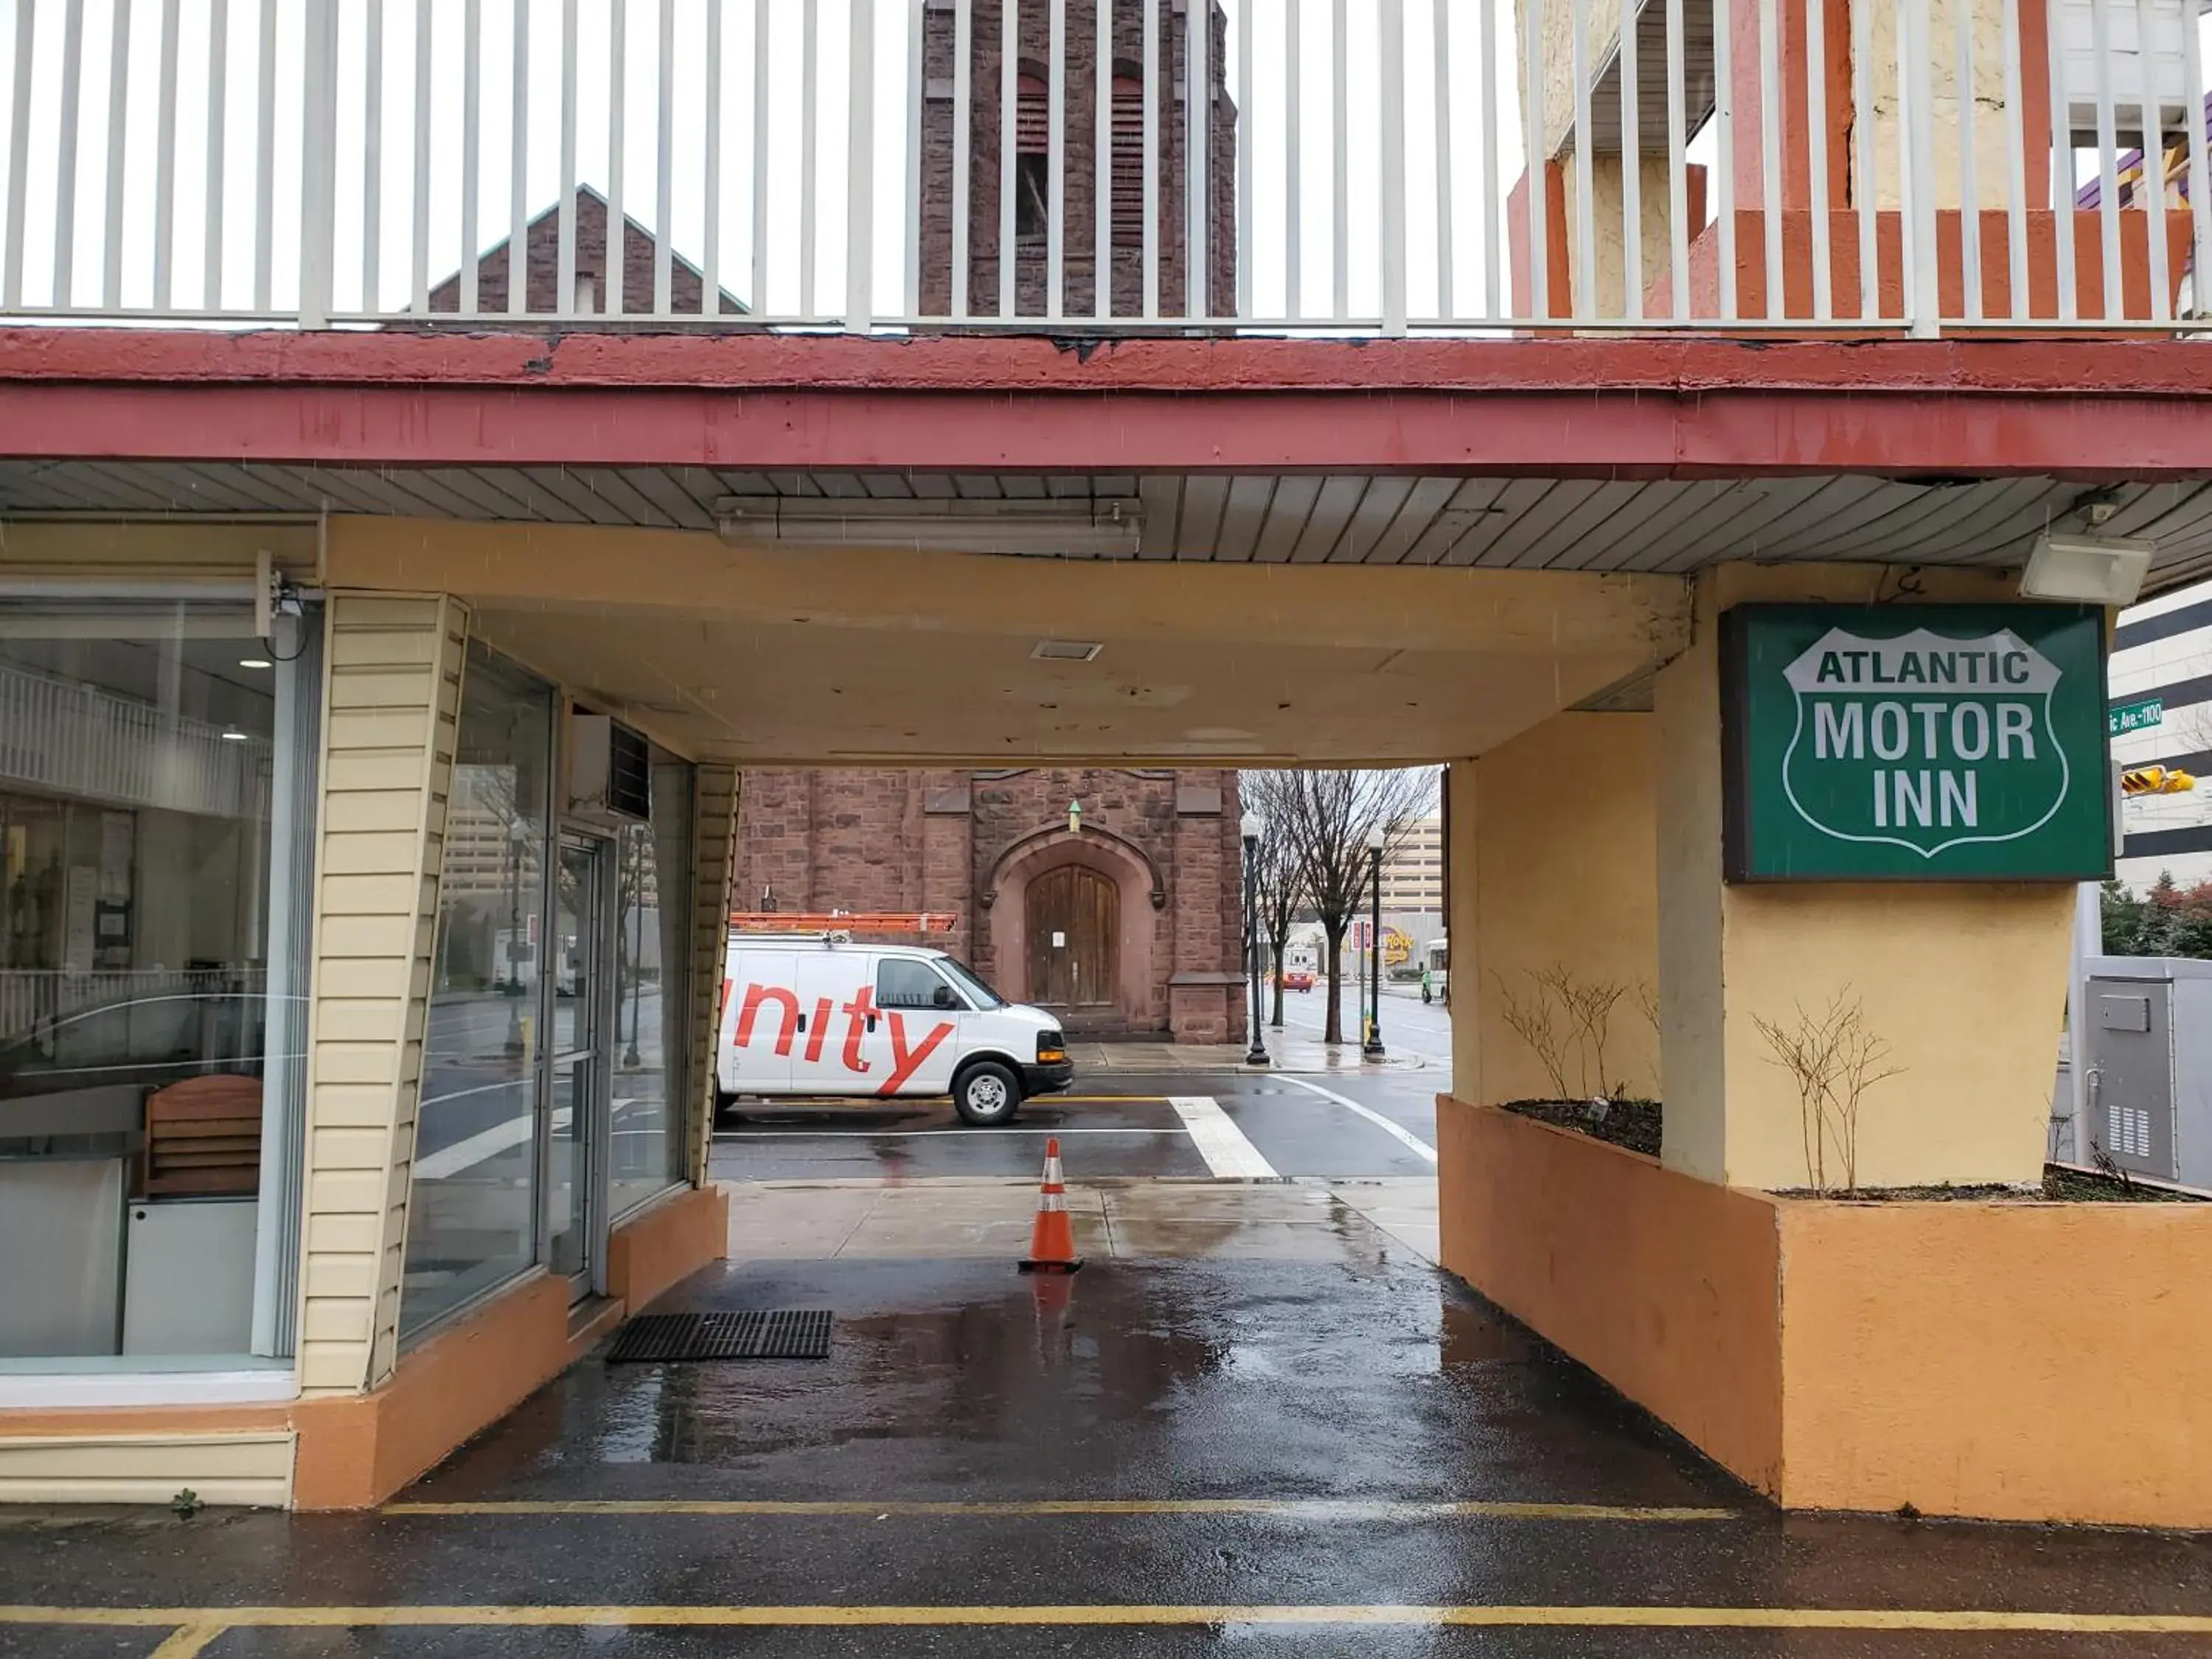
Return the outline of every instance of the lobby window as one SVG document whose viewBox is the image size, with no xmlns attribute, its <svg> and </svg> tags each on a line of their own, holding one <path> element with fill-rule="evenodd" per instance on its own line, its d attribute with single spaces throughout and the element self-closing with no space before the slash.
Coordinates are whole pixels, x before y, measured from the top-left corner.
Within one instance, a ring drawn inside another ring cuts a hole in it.
<svg viewBox="0 0 2212 1659">
<path fill-rule="evenodd" d="M 306 1008 L 306 961 L 320 676 L 319 612 L 283 618 L 276 641 L 258 638 L 251 605 L 198 600 L 0 606 L 0 1363 L 94 1369 L 168 1367 L 290 1352 L 294 1263 L 280 1243 L 297 1211 Z"/>
<path fill-rule="evenodd" d="M 688 1002 L 691 903 L 693 784 L 690 765 L 657 750 L 653 754 L 650 823 L 624 824 L 616 840 L 615 1024 L 610 1139 L 609 1213 L 615 1219 L 687 1178 L 685 1127 L 692 1097 L 684 1037 Z"/>
<path fill-rule="evenodd" d="M 538 1136 L 543 967 L 555 703 L 550 688 L 472 643 L 465 671 L 447 820 L 438 928 L 425 1038 L 400 1319 L 404 1337 L 530 1268 L 538 1259 Z"/>
</svg>

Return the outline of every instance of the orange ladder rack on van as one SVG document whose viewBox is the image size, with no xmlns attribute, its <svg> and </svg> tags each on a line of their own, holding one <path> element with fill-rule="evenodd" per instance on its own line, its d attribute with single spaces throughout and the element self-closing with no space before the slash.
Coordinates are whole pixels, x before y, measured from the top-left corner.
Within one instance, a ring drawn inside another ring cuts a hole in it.
<svg viewBox="0 0 2212 1659">
<path fill-rule="evenodd" d="M 834 911 L 826 913 L 733 912 L 730 920 L 732 931 L 777 933 L 822 933 L 836 931 L 872 933 L 951 934 L 957 924 L 957 913 L 866 913 Z"/>
</svg>

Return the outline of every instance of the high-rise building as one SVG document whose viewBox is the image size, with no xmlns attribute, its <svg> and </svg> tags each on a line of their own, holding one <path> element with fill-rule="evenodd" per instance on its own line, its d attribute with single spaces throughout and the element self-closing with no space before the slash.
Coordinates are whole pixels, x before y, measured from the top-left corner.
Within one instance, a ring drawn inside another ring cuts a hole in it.
<svg viewBox="0 0 2212 1659">
<path fill-rule="evenodd" d="M 2113 758 L 2132 769 L 2154 765 L 2212 775 L 2212 585 L 2201 585 L 2159 597 L 2122 613 L 2112 638 L 2108 689 L 2119 729 L 2112 739 Z M 2124 802 L 2116 872 L 2122 880 L 2142 890 L 2166 873 L 2185 888 L 2212 875 L 2212 782 L 2187 793 L 2133 797 Z"/>
<path fill-rule="evenodd" d="M 1382 908 L 1388 914 L 1441 914 L 1443 908 L 1443 825 L 1441 815 L 1431 815 L 1411 826 L 1401 842 L 1385 853 L 1382 872 L 1381 892 Z"/>
</svg>

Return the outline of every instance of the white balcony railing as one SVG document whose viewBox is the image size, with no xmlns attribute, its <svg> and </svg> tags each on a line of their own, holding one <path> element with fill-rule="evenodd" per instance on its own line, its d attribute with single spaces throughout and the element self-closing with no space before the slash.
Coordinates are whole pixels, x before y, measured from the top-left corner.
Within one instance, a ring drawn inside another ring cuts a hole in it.
<svg viewBox="0 0 2212 1659">
<path fill-rule="evenodd" d="M 114 1016 L 102 1027 L 85 1026 L 82 1042 L 94 1054 L 104 1050 L 122 1064 L 131 1059 L 127 1037 L 132 1020 L 163 1025 L 198 1024 L 202 1005 L 212 1006 L 227 998 L 259 997 L 265 987 L 265 975 L 256 967 L 218 969 L 97 970 L 0 969 L 0 1044 L 12 1043 L 27 1036 L 50 1036 L 53 1025 L 88 1011 L 115 1009 Z"/>
<path fill-rule="evenodd" d="M 1985 327 L 2175 329 L 2194 318 L 2195 274 L 2212 263 L 2203 0 L 15 0 L 0 16 L 5 219 L 0 228 L 0 316 L 324 325 L 527 320 L 564 326 L 1172 328 L 1376 333 L 1573 328 L 1911 331 Z"/>
<path fill-rule="evenodd" d="M 27 784 L 61 794 L 217 817 L 261 820 L 268 817 L 272 745 L 264 736 L 180 716 L 85 683 L 0 665 L 0 781 Z"/>
</svg>

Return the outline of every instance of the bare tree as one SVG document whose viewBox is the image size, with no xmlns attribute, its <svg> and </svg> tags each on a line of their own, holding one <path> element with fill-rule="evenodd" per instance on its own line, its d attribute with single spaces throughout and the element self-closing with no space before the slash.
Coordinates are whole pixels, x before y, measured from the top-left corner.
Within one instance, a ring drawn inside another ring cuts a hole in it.
<svg viewBox="0 0 2212 1659">
<path fill-rule="evenodd" d="M 1801 1102 L 1801 1130 L 1809 1186 L 1818 1194 L 1835 1190 L 1828 1164 L 1831 1152 L 1835 1155 L 1844 1194 L 1856 1193 L 1859 1123 L 1865 1094 L 1878 1084 L 1899 1074 L 1902 1068 L 1892 1063 L 1890 1045 L 1866 1025 L 1863 1002 L 1845 986 L 1819 1014 L 1797 1005 L 1794 1024 L 1753 1015 L 1753 1023 L 1769 1049 L 1771 1061 L 1790 1073 Z"/>
<path fill-rule="evenodd" d="M 1608 1080 L 1606 1052 L 1613 1012 L 1632 988 L 1617 981 L 1581 979 L 1563 963 L 1526 972 L 1530 988 L 1524 999 L 1501 975 L 1497 975 L 1504 1022 L 1530 1047 L 1555 1091 L 1553 1098 L 1611 1099 L 1626 1096 L 1626 1086 Z M 1571 1045 L 1577 1065 L 1578 1091 L 1571 1095 L 1566 1073 Z"/>
<path fill-rule="evenodd" d="M 1437 773 L 1431 769 L 1380 770 L 1293 771 L 1277 775 L 1285 780 L 1279 811 L 1305 900 L 1315 913 L 1325 935 L 1328 996 L 1324 1042 L 1343 1042 L 1340 985 L 1343 938 L 1370 898 L 1370 836 L 1380 830 L 1386 860 L 1407 839 L 1412 827 L 1435 799 Z"/>
<path fill-rule="evenodd" d="M 1525 1000 L 1517 994 L 1501 974 L 1498 975 L 1501 1015 L 1508 1028 L 1520 1036 L 1535 1055 L 1552 1085 L 1553 1100 L 1568 1099 L 1569 1089 L 1565 1079 L 1565 1044 L 1550 1003 L 1547 981 L 1536 977 L 1534 989 Z"/>
<path fill-rule="evenodd" d="M 1302 877 L 1287 825 L 1294 808 L 1289 794 L 1293 774 L 1280 771 L 1248 772 L 1240 775 L 1240 794 L 1245 807 L 1261 815 L 1264 826 L 1247 876 L 1255 885 L 1259 930 L 1267 947 L 1273 988 L 1270 1024 L 1279 1030 L 1285 1025 L 1283 974 L 1288 937 L 1304 898 Z"/>
</svg>

